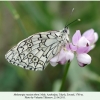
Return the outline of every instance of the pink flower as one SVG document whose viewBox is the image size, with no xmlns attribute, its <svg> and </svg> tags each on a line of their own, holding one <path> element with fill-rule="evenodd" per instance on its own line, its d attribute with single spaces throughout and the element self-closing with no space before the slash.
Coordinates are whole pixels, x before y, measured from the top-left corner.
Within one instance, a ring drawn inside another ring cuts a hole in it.
<svg viewBox="0 0 100 100">
<path fill-rule="evenodd" d="M 94 48 L 95 46 L 95 44 L 98 39 L 98 34 L 96 32 L 95 33 L 93 29 L 89 29 L 91 30 L 86 30 L 88 31 L 84 32 L 83 36 L 88 39 L 86 40 L 89 40 L 90 44 L 90 47 L 88 52 Z"/>
<path fill-rule="evenodd" d="M 60 53 L 50 60 L 50 64 L 53 66 L 55 66 L 59 63 L 63 65 L 64 64 L 67 62 L 73 61 L 72 60 L 74 57 L 74 53 L 70 50 L 69 45 L 68 43 L 66 46 L 66 48 L 63 47 L 60 52 Z"/>
<path fill-rule="evenodd" d="M 86 65 L 91 63 L 91 58 L 88 54 L 84 53 L 80 54 L 77 54 L 77 58 L 79 66 L 83 67 L 86 66 Z"/>
<path fill-rule="evenodd" d="M 95 47 L 95 43 L 98 39 L 98 34 L 96 32 L 95 33 L 93 29 L 90 29 L 86 31 L 86 33 L 85 31 L 81 37 L 81 33 L 80 30 L 77 30 L 73 36 L 72 39 L 72 43 L 66 44 L 66 47 L 63 47 L 60 52 L 60 53 L 50 60 L 50 64 L 53 66 L 55 66 L 59 63 L 61 64 L 65 64 L 65 63 L 73 60 L 74 56 L 74 51 L 76 55 L 76 56 L 79 66 L 84 67 L 86 65 L 91 63 L 91 59 L 90 55 L 86 54 Z"/>
<path fill-rule="evenodd" d="M 70 43 L 71 50 L 76 52 L 76 56 L 78 61 L 78 64 L 82 67 L 86 65 L 91 63 L 91 58 L 87 53 L 94 48 L 94 43 L 97 41 L 98 37 L 97 33 L 93 31 L 95 30 L 91 29 L 89 30 L 86 31 L 86 33 L 85 31 L 81 37 L 81 34 L 79 30 L 75 31 L 77 32 L 73 35 L 72 39 L 72 43 Z"/>
</svg>

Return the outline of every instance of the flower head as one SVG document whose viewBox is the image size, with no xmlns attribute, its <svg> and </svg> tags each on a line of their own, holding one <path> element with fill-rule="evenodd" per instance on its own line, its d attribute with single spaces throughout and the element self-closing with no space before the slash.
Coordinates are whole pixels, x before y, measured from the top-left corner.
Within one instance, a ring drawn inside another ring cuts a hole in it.
<svg viewBox="0 0 100 100">
<path fill-rule="evenodd" d="M 67 62 L 72 61 L 72 60 L 74 57 L 74 53 L 70 50 L 69 45 L 68 43 L 66 46 L 66 48 L 63 47 L 60 52 L 61 53 L 57 53 L 59 54 L 57 55 L 53 58 L 50 60 L 50 64 L 53 66 L 55 66 L 59 63 L 63 65 L 64 64 Z"/>
<path fill-rule="evenodd" d="M 81 37 L 81 33 L 78 29 L 76 32 L 73 36 L 72 39 L 72 43 L 70 44 L 71 50 L 76 52 L 76 56 L 78 61 L 78 64 L 83 67 L 84 66 L 91 63 L 91 58 L 87 53 L 91 50 L 93 49 L 95 41 L 96 42 L 98 38 L 98 36 L 96 32 L 95 33 L 93 29 L 89 29 L 91 30 L 87 30 L 86 33 L 85 31 Z"/>
<path fill-rule="evenodd" d="M 74 56 L 74 51 L 76 55 L 76 56 L 79 66 L 84 67 L 86 65 L 91 63 L 91 59 L 90 55 L 86 54 L 95 47 L 95 43 L 98 39 L 98 34 L 96 32 L 95 33 L 93 29 L 90 29 L 88 30 L 81 35 L 81 34 L 80 30 L 77 30 L 73 36 L 72 39 L 72 43 L 65 44 L 67 45 L 61 49 L 60 53 L 50 60 L 50 64 L 53 66 L 55 66 L 59 63 L 61 64 L 65 64 L 65 63 L 73 60 Z"/>
</svg>

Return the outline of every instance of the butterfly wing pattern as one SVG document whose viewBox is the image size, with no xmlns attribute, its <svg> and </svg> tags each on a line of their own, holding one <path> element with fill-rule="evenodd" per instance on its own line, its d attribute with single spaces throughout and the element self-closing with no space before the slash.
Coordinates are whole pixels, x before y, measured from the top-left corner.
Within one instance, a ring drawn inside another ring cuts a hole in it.
<svg viewBox="0 0 100 100">
<path fill-rule="evenodd" d="M 9 62 L 15 65 L 19 66 L 28 70 L 33 70 L 35 71 L 40 70 L 44 70 L 49 63 L 49 60 L 55 56 L 59 53 L 62 47 L 63 42 L 64 42 L 62 38 L 62 35 L 58 35 L 61 33 L 58 31 L 49 31 L 47 32 L 41 32 L 28 37 L 28 38 L 25 39 L 20 42 L 15 46 L 9 50 L 5 56 L 5 57 L 7 60 Z"/>
</svg>

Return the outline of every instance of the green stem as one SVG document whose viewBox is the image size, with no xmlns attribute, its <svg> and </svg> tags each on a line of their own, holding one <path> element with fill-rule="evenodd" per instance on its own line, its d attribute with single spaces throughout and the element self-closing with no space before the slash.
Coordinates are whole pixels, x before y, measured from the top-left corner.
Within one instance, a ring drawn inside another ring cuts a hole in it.
<svg viewBox="0 0 100 100">
<path fill-rule="evenodd" d="M 65 68 L 63 77 L 60 89 L 59 91 L 63 91 L 65 82 L 66 80 L 67 75 L 70 64 L 70 62 L 68 63 L 67 64 Z"/>
<path fill-rule="evenodd" d="M 16 10 L 13 6 L 10 1 L 5 1 L 7 2 L 4 2 L 6 6 L 7 6 L 9 10 L 12 14 L 14 18 L 17 22 L 21 30 L 25 36 L 26 37 L 28 35 L 25 28 L 24 27 L 24 26 L 21 20 L 19 15 Z"/>
</svg>

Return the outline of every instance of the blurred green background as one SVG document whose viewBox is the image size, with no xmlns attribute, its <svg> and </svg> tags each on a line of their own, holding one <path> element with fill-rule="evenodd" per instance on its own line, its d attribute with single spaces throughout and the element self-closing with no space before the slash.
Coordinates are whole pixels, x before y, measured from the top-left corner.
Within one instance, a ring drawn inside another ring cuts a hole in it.
<svg viewBox="0 0 100 100">
<path fill-rule="evenodd" d="M 20 41 L 25 38 L 35 33 L 44 31 L 53 30 L 58 30 L 62 29 L 65 25 L 67 23 L 79 18 L 81 19 L 81 22 L 77 22 L 71 25 L 70 27 L 70 31 L 71 37 L 75 32 L 77 30 L 81 30 L 82 33 L 88 29 L 93 28 L 100 36 L 100 2 L 98 1 L 83 1 L 85 2 L 79 1 L 61 1 L 57 2 L 51 1 L 38 1 L 36 2 L 32 1 L 30 2 L 26 1 L 16 2 L 12 2 L 8 1 L 10 2 L 0 2 L 0 91 L 58 91 L 60 87 L 61 82 L 63 75 L 63 70 L 65 66 L 59 65 L 58 64 L 55 68 L 50 65 L 43 71 L 37 71 L 37 72 L 26 70 L 8 63 L 5 59 L 5 55 L 8 50 L 15 45 Z M 77 63 L 76 59 L 73 60 L 70 67 L 64 88 L 65 91 L 100 91 L 100 39 L 96 42 L 96 47 L 90 52 L 88 53 L 91 55 L 92 59 L 92 63 L 89 65 L 83 68 L 79 67 Z M 71 14 L 72 7 L 76 10 Z"/>
</svg>

